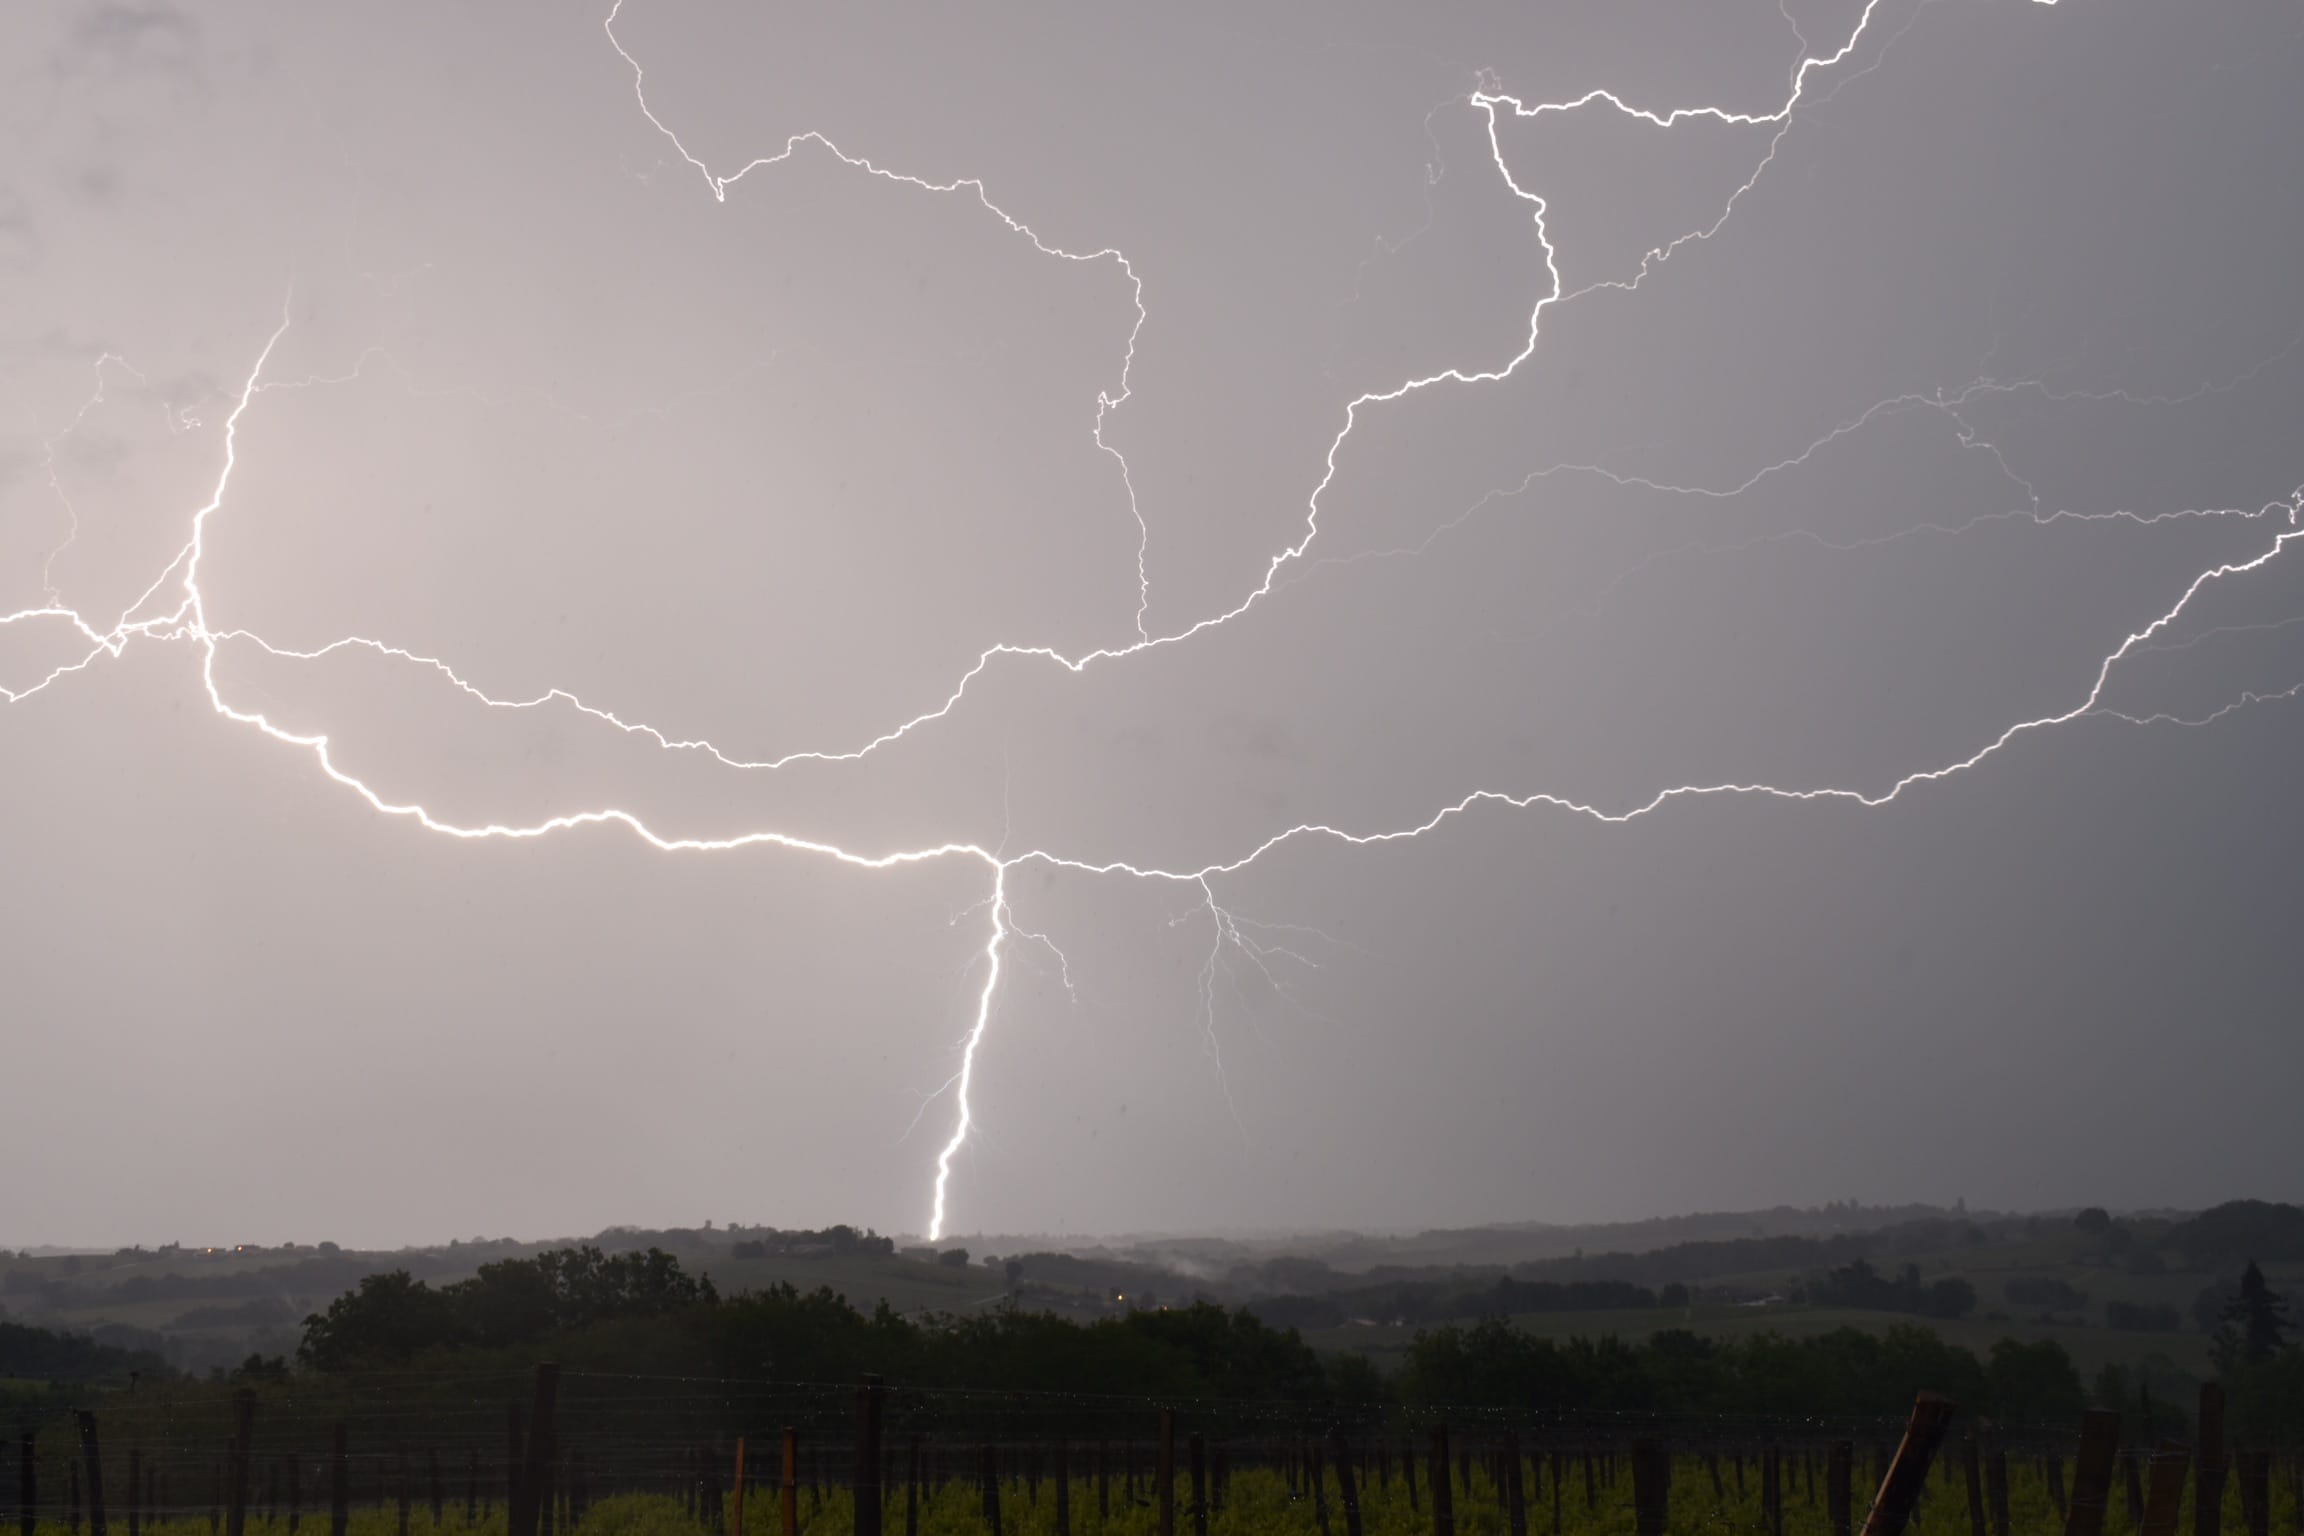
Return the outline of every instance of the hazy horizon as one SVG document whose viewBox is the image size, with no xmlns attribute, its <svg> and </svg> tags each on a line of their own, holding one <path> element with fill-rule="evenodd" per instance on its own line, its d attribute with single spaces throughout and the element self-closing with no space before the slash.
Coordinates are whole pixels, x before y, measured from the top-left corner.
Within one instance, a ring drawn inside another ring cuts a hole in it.
<svg viewBox="0 0 2304 1536">
<path fill-rule="evenodd" d="M 1283 1245 L 1329 1239 L 1397 1240 L 1459 1232 L 1605 1230 L 1783 1214 L 1820 1215 L 1836 1204 L 1849 1205 L 1858 1215 L 1916 1209 L 1952 1214 L 1960 1207 L 1943 1201 L 1842 1202 L 1807 1205 L 1775 1205 L 1554 1221 L 1537 1218 L 1505 1218 L 1439 1227 L 1361 1225 L 1296 1228 L 1223 1227 L 1065 1232 L 1020 1230 L 947 1232 L 937 1245 L 966 1247 L 977 1253 L 1000 1252 L 1017 1243 L 1087 1246 L 1151 1245 L 1169 1242 L 1225 1242 L 1246 1245 Z M 264 1239 L 241 1233 L 214 1243 L 171 1237 L 83 1243 L 17 1242 L 0 1233 L 0 1252 L 107 1254 L 138 1247 L 151 1252 L 175 1243 L 188 1250 L 197 1247 L 312 1245 L 327 1240 L 350 1252 L 382 1253 L 444 1249 L 452 1244 L 511 1243 L 526 1246 L 591 1242 L 613 1231 L 821 1230 L 809 1224 L 750 1220 L 676 1223 L 617 1220 L 580 1231 L 471 1233 L 377 1241 L 345 1239 L 330 1233 Z M 2090 1205 L 2101 1205 L 2115 1218 L 2184 1216 L 2229 1200 L 2278 1199 L 2243 1190 L 2199 1206 L 2132 1207 L 2100 1201 L 2056 1207 L 2005 1209 L 1970 1203 L 1966 1213 L 1978 1220 L 2068 1216 Z M 922 1233 L 884 1232 L 902 1247 L 928 1244 Z"/>
</svg>

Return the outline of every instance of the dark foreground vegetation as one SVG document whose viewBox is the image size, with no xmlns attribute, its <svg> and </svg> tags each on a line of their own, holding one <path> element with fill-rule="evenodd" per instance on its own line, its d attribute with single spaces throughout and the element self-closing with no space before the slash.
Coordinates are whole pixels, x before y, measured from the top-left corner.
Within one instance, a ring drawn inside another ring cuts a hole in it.
<svg viewBox="0 0 2304 1536">
<path fill-rule="evenodd" d="M 903 1318 L 883 1306 L 865 1314 L 827 1290 L 804 1294 L 785 1286 L 725 1300 L 660 1250 L 613 1256 L 588 1247 L 484 1266 L 474 1278 L 436 1290 L 402 1273 L 371 1277 L 307 1321 L 298 1363 L 313 1370 L 526 1362 L 546 1353 L 574 1367 L 737 1377 L 760 1370 L 792 1380 L 838 1380 L 862 1371 L 921 1386 L 1360 1404 L 1398 1403 L 1679 1416 L 1742 1413 L 1852 1417 L 1893 1415 L 1926 1387 L 2007 1423 L 2066 1423 L 2090 1404 L 2078 1372 L 2059 1343 L 2001 1340 L 1983 1359 L 1916 1325 L 1891 1326 L 1883 1336 L 1850 1328 L 1797 1340 L 1769 1334 L 1722 1342 L 1667 1328 L 1640 1340 L 1536 1337 L 1497 1317 L 1419 1332 L 1399 1370 L 1386 1377 L 1359 1354 L 1313 1352 L 1294 1329 L 1278 1329 L 1251 1313 L 1204 1303 L 1081 1322 L 1007 1306 L 970 1317 Z M 2229 1320 L 2230 1378 L 2249 1420 L 2281 1433 L 2304 1428 L 2304 1355 L 2285 1341 L 2285 1307 L 2250 1266 Z M 2144 1398 L 2102 1405 L 2143 1411 Z"/>
<path fill-rule="evenodd" d="M 614 1254 L 662 1249 L 692 1278 L 732 1297 L 786 1283 L 805 1294 L 826 1286 L 866 1307 L 881 1301 L 910 1316 L 1006 1307 L 1086 1321 L 1206 1299 L 1304 1333 L 1317 1349 L 1371 1354 L 1390 1371 L 1400 1366 L 1415 1331 L 1504 1315 L 1543 1335 L 1639 1338 L 1674 1327 L 1725 1340 L 1765 1330 L 1805 1336 L 1845 1325 L 1880 1334 L 1900 1320 L 1918 1320 L 1983 1359 L 2001 1338 L 2064 1343 L 2088 1382 L 2115 1363 L 2165 1396 L 2185 1396 L 2219 1367 L 2210 1345 L 2246 1263 L 2260 1260 L 2275 1290 L 2304 1289 L 2304 1208 L 2237 1200 L 2201 1213 L 1997 1215 L 1915 1207 L 1833 1206 L 1694 1216 L 1602 1227 L 1494 1227 L 1382 1237 L 1335 1234 L 1274 1243 L 1184 1239 L 1134 1240 L 1053 1252 L 1029 1238 L 912 1248 L 847 1225 L 800 1231 L 741 1226 L 609 1231 L 584 1243 Z M 294 1357 L 303 1338 L 302 1320 L 372 1276 L 401 1272 L 439 1292 L 475 1278 L 482 1267 L 576 1245 L 479 1239 L 389 1253 L 347 1251 L 332 1243 L 124 1248 L 109 1254 L 0 1254 L 0 1318 L 148 1354 L 197 1374 L 255 1354 Z"/>
<path fill-rule="evenodd" d="M 2180 1397 L 2113 1366 L 2087 1384 L 2059 1342 L 2003 1339 L 1981 1354 L 1945 1341 L 1921 1322 L 1791 1337 L 1769 1332 L 1722 1340 L 1667 1326 L 1643 1338 L 1542 1336 L 1497 1316 L 1421 1330 L 1389 1372 L 1357 1353 L 1314 1350 L 1294 1327 L 1278 1327 L 1248 1310 L 1202 1302 L 1079 1321 L 1010 1304 L 959 1315 L 902 1316 L 884 1304 L 864 1312 L 828 1289 L 803 1292 L 786 1284 L 728 1297 L 661 1249 L 615 1254 L 584 1246 L 484 1264 L 472 1277 L 436 1287 L 401 1270 L 367 1277 L 306 1320 L 294 1356 L 249 1356 L 236 1369 L 181 1379 L 156 1355 L 0 1323 L 0 1366 L 26 1408 L 85 1400 L 94 1387 L 170 1390 L 190 1401 L 248 1382 L 275 1384 L 309 1404 L 360 1391 L 387 1373 L 411 1402 L 476 1377 L 515 1375 L 547 1357 L 574 1373 L 692 1380 L 842 1382 L 867 1372 L 911 1388 L 1282 1404 L 1320 1412 L 1449 1406 L 1556 1415 L 1728 1416 L 1856 1420 L 1895 1416 L 1921 1389 L 1947 1393 L 1971 1412 L 2009 1426 L 2068 1424 L 2091 1405 L 2121 1412 L 2139 1434 L 2183 1430 Z M 2304 1439 L 2304 1350 L 2289 1341 L 2287 1305 L 2248 1264 L 2219 1317 L 2215 1356 L 2236 1427 L 2265 1439 Z"/>
<path fill-rule="evenodd" d="M 344 1503 L 331 1510 L 329 1463 L 300 1519 L 348 1536 L 535 1536 L 576 1530 L 590 1536 L 769 1536 L 990 1536 L 1298 1536 L 1626 1536 L 1645 1531 L 1701 1531 L 1759 1536 L 1832 1536 L 1864 1528 L 1888 1446 L 1842 1442 L 1658 1444 L 1630 1440 L 1454 1433 L 1423 1425 L 1413 1434 L 1242 1440 L 1195 1436 L 1175 1422 L 1165 1501 L 1158 1425 L 1136 1437 L 921 1445 L 891 1422 L 878 1497 L 859 1500 L 845 1464 L 799 1439 L 787 1494 L 778 1437 L 770 1437 L 768 1468 L 737 1478 L 733 1458 L 681 1457 L 672 1476 L 632 1478 L 600 1463 L 563 1468 L 548 1509 L 521 1510 L 506 1466 L 491 1462 L 469 1483 L 460 1464 L 442 1486 L 419 1461 L 407 1500 L 392 1482 L 400 1458 L 385 1461 L 383 1483 L 369 1481 L 370 1458 L 349 1456 Z M 1977 1459 L 1981 1511 L 1971 1525 L 1963 1442 L 1943 1446 L 1901 1531 L 1883 1523 L 1874 1536 L 2069 1536 L 2082 1491 L 2077 1462 L 1987 1451 Z M 2298 1496 L 2291 1470 L 2239 1459 L 2203 1511 L 2195 1475 L 2167 1508 L 2167 1529 L 2239 1536 L 2294 1536 Z M 289 1536 L 300 1516 L 261 1456 L 250 1465 L 244 1536 Z M 207 1536 L 231 1523 L 202 1498 L 143 1508 L 142 1529 L 154 1536 Z M 2126 1493 L 2109 1488 L 2100 1529 L 2125 1533 L 2140 1527 Z M 67 1515 L 39 1520 L 34 1536 L 66 1536 Z M 2166 1463 L 2148 1463 L 2132 1486 L 2167 1480 Z M 132 1505 L 113 1503 L 115 1526 Z"/>
<path fill-rule="evenodd" d="M 12 1512 L 29 1536 L 301 1536 L 301 1521 L 328 1519 L 330 1536 L 547 1536 L 579 1529 L 605 1536 L 741 1535 L 740 1501 L 749 1488 L 756 1529 L 891 1536 L 900 1499 L 906 1536 L 1160 1536 L 1337 1535 L 1604 1536 L 1701 1525 L 1763 1536 L 1852 1536 L 1917 1401 L 1939 1393 L 1959 1406 L 1932 1495 L 1906 1511 L 1918 1536 L 2211 1536 L 2297 1533 L 2304 1488 L 2304 1363 L 2285 1300 L 2252 1259 L 2207 1292 L 2212 1380 L 2177 1392 L 2153 1375 L 2110 1364 L 2088 1381 L 2056 1338 L 2004 1338 L 1975 1350 L 1936 1331 L 1977 1303 L 1972 1282 L 1853 1254 L 1803 1279 L 1836 1307 L 1891 1313 L 1885 1327 L 1709 1336 L 1670 1323 L 1684 1293 L 1599 1278 L 1481 1278 L 1490 1315 L 1423 1325 L 1389 1361 L 1313 1345 L 1264 1306 L 1195 1301 L 1070 1316 L 1028 1305 L 1016 1260 L 994 1305 L 958 1310 L 859 1309 L 829 1287 L 726 1288 L 664 1248 L 578 1246 L 486 1260 L 457 1278 L 373 1271 L 300 1320 L 294 1346 L 205 1372 L 180 1370 L 152 1350 L 0 1322 L 0 1382 L 23 1425 Z M 1552 1334 L 1530 1323 L 1551 1311 L 1656 1319 L 1641 1335 Z M 2044 1310 L 2070 1305 L 2079 1287 L 2027 1274 L 2001 1288 Z M 892 1260 L 871 1235 L 850 1233 L 857 1258 Z M 2091 1444 L 2129 1452 L 2072 1455 L 2083 1423 Z"/>
</svg>

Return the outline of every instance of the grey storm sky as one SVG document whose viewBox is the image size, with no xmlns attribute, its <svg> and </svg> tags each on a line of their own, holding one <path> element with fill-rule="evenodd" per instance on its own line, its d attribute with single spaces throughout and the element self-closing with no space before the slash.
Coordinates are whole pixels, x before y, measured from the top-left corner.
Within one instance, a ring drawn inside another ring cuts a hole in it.
<svg viewBox="0 0 2304 1536">
<path fill-rule="evenodd" d="M 1 627 L 0 930 L 0 1242 L 401 1241 L 731 1220 L 924 1230 L 1005 859 L 1009 936 L 950 1182 L 950 1233 L 1558 1221 L 1841 1198 L 2145 1205 L 2298 1194 L 2303 552 L 2282 553 L 2304 467 L 2304 10 L 2252 0 L 1738 0 L 1669 4 L 898 7 L 627 0 L 609 33 L 605 5 L 13 5 L 0 20 L 0 614 L 69 607 L 103 630 L 184 604 L 182 548 L 225 467 L 227 418 L 276 329 L 200 547 L 198 611 L 27 693 L 90 647 L 55 613 Z M 471 829 L 619 808 L 673 840 L 775 832 L 873 857 L 955 843 L 985 850 L 873 871 L 778 846 L 662 853 L 619 824 L 463 840 L 375 810 L 302 748 L 217 713 L 219 691 L 391 801 Z M 1292 826 L 1398 832 L 1484 790 L 1627 812 L 1680 785 L 1888 791 L 2095 703 L 1880 806 L 1742 794 L 1679 798 L 1629 822 L 1482 800 L 1412 839 L 1294 837 L 1202 885 L 1060 866 L 1231 867 Z M 1473 95 L 1775 116 L 1653 125 L 1612 105 L 1489 120 Z M 1270 588 L 1221 624 L 1075 670 L 1001 644 L 1079 655 L 1184 633 Z"/>
</svg>

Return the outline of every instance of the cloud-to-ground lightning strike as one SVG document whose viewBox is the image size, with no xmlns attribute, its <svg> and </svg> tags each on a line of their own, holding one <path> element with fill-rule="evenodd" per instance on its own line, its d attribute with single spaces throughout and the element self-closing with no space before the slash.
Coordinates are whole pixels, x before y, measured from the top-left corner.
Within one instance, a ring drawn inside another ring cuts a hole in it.
<svg viewBox="0 0 2304 1536">
<path fill-rule="evenodd" d="M 597 806 L 520 823 L 461 824 L 370 785 L 337 762 L 325 733 L 299 733 L 228 697 L 216 673 L 219 648 L 241 642 L 282 658 L 311 660 L 358 648 L 428 668 L 491 709 L 563 705 L 670 751 L 700 751 L 733 768 L 771 770 L 796 761 L 852 762 L 953 713 L 976 677 L 1002 656 L 1051 661 L 1075 674 L 1224 625 L 1322 562 L 1306 560 L 1320 529 L 1321 501 L 1338 475 L 1338 456 L 1365 411 L 1441 385 L 1473 386 L 1509 379 L 1536 353 L 1545 311 L 1598 288 L 1635 289 L 1658 262 L 1717 233 L 1770 164 L 1814 80 L 1851 58 L 1864 39 L 1883 0 L 1868 0 L 1841 46 L 1801 58 L 1781 106 L 1762 114 L 1710 106 L 1640 107 L 1603 88 L 1562 100 L 1526 103 L 1484 83 L 1464 100 L 1484 116 L 1492 161 L 1508 192 L 1526 205 L 1547 281 L 1510 356 L 1497 365 L 1449 368 L 1349 400 L 1305 506 L 1302 534 L 1270 558 L 1261 576 L 1233 606 L 1155 635 L 1149 627 L 1148 524 L 1123 455 L 1103 437 L 1109 417 L 1128 400 L 1137 341 L 1148 321 L 1143 278 L 1116 247 L 1085 253 L 1056 248 L 991 200 L 981 179 L 933 182 L 885 169 L 814 132 L 792 135 L 781 150 L 721 176 L 692 154 L 648 102 L 643 67 L 615 36 L 624 0 L 616 0 L 603 24 L 610 45 L 629 67 L 639 111 L 722 202 L 741 179 L 814 145 L 855 170 L 934 194 L 966 193 L 1042 253 L 1072 262 L 1114 262 L 1131 283 L 1136 316 L 1116 386 L 1098 393 L 1093 428 L 1096 445 L 1114 459 L 1139 538 L 1133 639 L 1073 656 L 1031 644 L 1002 644 L 982 652 L 940 705 L 855 748 L 746 759 L 624 719 L 560 689 L 520 701 L 493 698 L 441 660 L 358 635 L 307 648 L 276 645 L 245 629 L 213 624 L 200 583 L 208 523 L 225 508 L 239 454 L 241 421 L 266 390 L 294 386 L 265 376 L 290 322 L 286 308 L 253 360 L 222 423 L 222 463 L 208 496 L 191 514 L 188 539 L 142 594 L 106 626 L 66 604 L 45 567 L 42 604 L 0 616 L 0 626 L 61 623 L 83 638 L 85 653 L 0 698 L 17 704 L 139 640 L 189 644 L 200 651 L 202 687 L 215 714 L 308 754 L 322 773 L 379 812 L 456 839 L 531 839 L 587 825 L 616 823 L 660 852 L 714 852 L 771 846 L 873 871 L 956 858 L 981 862 L 990 878 L 982 979 L 951 1080 L 956 1119 L 935 1160 L 927 1232 L 932 1241 L 944 1235 L 952 1166 L 975 1125 L 970 1087 L 999 994 L 1011 938 L 1035 940 L 1055 952 L 1070 990 L 1070 964 L 1048 936 L 1019 925 L 1010 906 L 1008 874 L 1022 865 L 1195 886 L 1198 900 L 1176 923 L 1207 916 L 1212 946 L 1198 983 L 1210 1050 L 1215 1060 L 1215 982 L 1226 953 L 1236 953 L 1278 988 L 1269 961 L 1314 962 L 1293 948 L 1248 937 L 1258 926 L 1220 904 L 1214 883 L 1286 845 L 1319 838 L 1355 847 L 1417 838 L 1482 806 L 1557 810 L 1611 825 L 1634 821 L 1678 801 L 1738 795 L 1880 807 L 1908 791 L 1977 767 L 2023 736 L 2093 715 L 2139 723 L 2207 724 L 2241 707 L 2304 696 L 2304 686 L 2246 693 L 2204 717 L 2116 712 L 2103 700 L 2117 665 L 2137 651 L 2183 648 L 2215 634 L 2278 626 L 2224 626 L 2181 641 L 2166 638 L 2197 598 L 2217 583 L 2264 569 L 2304 535 L 2304 487 L 2258 510 L 2198 509 L 2153 513 L 2044 511 L 2029 485 L 2009 470 L 2028 506 L 1937 529 L 1949 534 L 1995 517 L 2139 523 L 2220 515 L 2277 522 L 2277 531 L 2250 557 L 2224 560 L 2194 575 L 2167 605 L 2102 658 L 2086 687 L 2066 706 L 2015 722 L 1963 755 L 1905 773 L 1880 789 L 1728 782 L 1680 784 L 1618 806 L 1547 791 L 1474 790 L 1411 825 L 1365 832 L 1313 821 L 1276 830 L 1239 855 L 1193 868 L 1075 858 L 1053 849 L 1011 850 L 962 841 L 872 852 L 757 827 L 721 837 L 667 836 L 627 809 Z M 1649 251 L 1636 274 L 1563 293 L 1542 195 L 1515 178 L 1498 139 L 1501 118 L 1609 109 L 1665 131 L 1685 123 L 1775 127 L 1767 152 L 1713 222 Z M 1959 391 L 1896 396 L 1732 487 L 1673 486 L 1594 465 L 1558 465 L 1530 477 L 1578 471 L 1660 491 L 1722 499 L 1740 495 L 1891 410 L 1940 410 L 1961 430 L 1963 446 L 1998 451 L 1969 432 L 1959 408 L 1980 394 L 2046 387 L 1980 380 Z M 1501 495 L 1498 490 L 1433 533 L 1435 538 Z M 2162 404 L 2183 398 L 2068 395 Z"/>
</svg>

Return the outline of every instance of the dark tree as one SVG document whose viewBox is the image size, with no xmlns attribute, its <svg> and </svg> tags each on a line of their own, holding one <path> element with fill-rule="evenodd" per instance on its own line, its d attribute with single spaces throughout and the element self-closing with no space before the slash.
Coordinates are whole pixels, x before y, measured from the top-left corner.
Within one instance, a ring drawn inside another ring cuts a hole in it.
<svg viewBox="0 0 2304 1536">
<path fill-rule="evenodd" d="M 2213 1350 L 2219 1371 L 2229 1375 L 2236 1366 L 2265 1364 L 2281 1351 L 2289 1321 L 2287 1300 L 2271 1290 L 2255 1260 L 2251 1259 L 2242 1274 L 2237 1292 L 2222 1310 L 2221 1323 L 2214 1337 Z"/>
<path fill-rule="evenodd" d="M 1808 1299 L 1822 1305 L 1903 1312 L 1942 1318 L 1959 1318 L 1974 1308 L 1977 1297 L 1972 1283 L 1954 1276 L 1924 1283 L 1918 1264 L 1908 1262 L 1893 1279 L 1879 1273 L 1868 1261 L 1860 1257 L 1848 1265 L 1834 1269 L 1809 1283 Z"/>
<path fill-rule="evenodd" d="M 658 1248 L 609 1255 L 589 1245 L 482 1265 L 474 1276 L 436 1291 L 404 1270 L 364 1277 L 356 1290 L 338 1297 L 324 1313 L 307 1318 L 299 1360 L 320 1370 L 405 1360 L 431 1349 L 459 1346 L 498 1347 L 526 1345 L 603 1322 L 662 1317 L 714 1305 L 718 1297 L 709 1279 L 686 1274 L 674 1256 Z"/>
<path fill-rule="evenodd" d="M 452 1307 L 445 1297 L 403 1270 L 364 1277 L 356 1290 L 337 1297 L 324 1313 L 308 1316 L 298 1354 L 301 1363 L 323 1371 L 364 1363 L 404 1360 L 419 1352 L 455 1341 L 459 1331 Z"/>
<path fill-rule="evenodd" d="M 2250 1257 L 2285 1262 L 2304 1259 L 2304 1207 L 2243 1199 L 2216 1206 L 2170 1228 L 2165 1237 L 2166 1245 L 2187 1256 L 2195 1267 L 2224 1267 Z"/>
<path fill-rule="evenodd" d="M 2043 1425 L 2071 1423 L 2083 1410 L 2087 1401 L 2076 1369 L 2063 1345 L 2052 1338 L 2028 1342 L 2005 1338 L 1993 1346 L 1985 1369 L 1996 1417 L 2011 1423 Z"/>
</svg>

